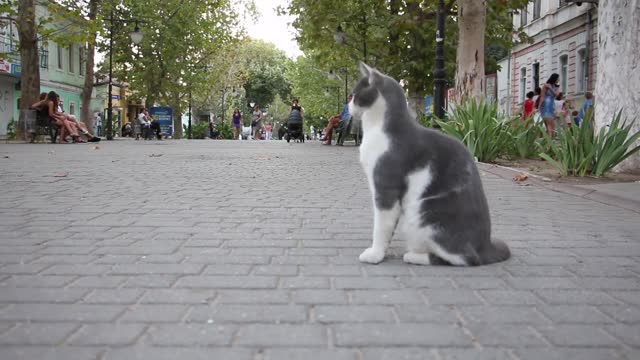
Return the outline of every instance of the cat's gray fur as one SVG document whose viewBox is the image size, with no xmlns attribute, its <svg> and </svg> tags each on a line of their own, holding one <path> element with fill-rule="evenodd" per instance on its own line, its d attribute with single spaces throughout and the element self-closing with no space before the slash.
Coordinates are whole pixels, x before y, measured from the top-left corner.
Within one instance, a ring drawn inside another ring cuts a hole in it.
<svg viewBox="0 0 640 360">
<path fill-rule="evenodd" d="M 461 142 L 436 130 L 428 129 L 418 124 L 408 106 L 403 90 L 397 81 L 361 63 L 362 78 L 354 89 L 350 110 L 353 116 L 363 119 L 364 136 L 361 151 L 361 160 L 367 173 L 367 166 L 371 168 L 368 180 L 373 194 L 375 215 L 374 244 L 361 255 L 361 261 L 376 263 L 382 260 L 386 248 L 393 232 L 410 210 L 416 212 L 413 226 L 404 226 L 409 231 L 409 237 L 418 233 L 428 235 L 423 244 L 410 246 L 404 261 L 423 264 L 481 265 L 503 261 L 509 258 L 510 252 L 506 244 L 499 241 L 491 241 L 491 226 L 489 209 L 479 174 L 472 155 Z M 408 199 L 407 194 L 410 184 L 410 175 L 421 171 L 428 180 L 418 191 L 419 199 Z M 387 148 L 374 155 L 377 144 L 366 144 L 367 136 L 386 138 L 385 142 L 371 139 L 378 143 L 387 143 Z M 410 256 L 412 251 L 426 256 L 426 260 L 412 261 Z M 384 219 L 379 216 L 396 216 L 396 219 L 385 219 L 392 231 L 384 233 Z M 367 257 L 367 251 L 379 252 L 382 246 L 382 256 Z M 407 209 L 408 203 L 413 203 L 415 210 Z M 373 107 L 385 114 L 374 114 Z M 382 241 L 376 240 L 376 236 L 386 238 Z M 375 163 L 367 165 L 368 160 Z"/>
</svg>

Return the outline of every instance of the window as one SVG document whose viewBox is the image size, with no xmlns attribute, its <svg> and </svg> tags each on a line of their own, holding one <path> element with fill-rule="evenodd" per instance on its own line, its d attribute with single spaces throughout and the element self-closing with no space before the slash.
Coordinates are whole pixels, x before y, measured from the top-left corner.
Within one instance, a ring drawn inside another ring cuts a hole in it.
<svg viewBox="0 0 640 360">
<path fill-rule="evenodd" d="M 524 100 L 526 93 L 526 68 L 521 68 L 520 73 L 520 86 L 519 97 L 520 101 L 524 101 Z"/>
<path fill-rule="evenodd" d="M 584 93 L 587 89 L 587 81 L 588 75 L 587 71 L 588 67 L 586 61 L 586 49 L 582 49 L 578 51 L 577 60 L 577 89 L 576 89 L 578 93 Z"/>
<path fill-rule="evenodd" d="M 566 95 L 567 87 L 567 82 L 568 78 L 567 74 L 568 66 L 568 55 L 564 55 L 559 58 L 560 64 L 560 84 L 561 92 Z"/>
<path fill-rule="evenodd" d="M 74 49 L 73 45 L 70 45 L 68 49 L 69 56 L 68 57 L 69 65 L 68 70 L 70 73 L 74 73 L 75 71 L 74 63 L 75 63 Z"/>
<path fill-rule="evenodd" d="M 523 27 L 527 25 L 527 6 L 520 11 L 520 26 Z"/>
<path fill-rule="evenodd" d="M 64 69 L 63 64 L 63 49 L 61 45 L 57 44 L 57 65 L 58 69 L 62 70 Z"/>
<path fill-rule="evenodd" d="M 75 115 L 75 104 L 74 102 L 70 102 L 69 109 L 69 115 Z"/>
<path fill-rule="evenodd" d="M 79 52 L 78 50 L 79 58 L 79 75 L 84 76 L 85 60 L 84 58 L 85 54 L 85 49 L 81 47 L 79 47 Z"/>
<path fill-rule="evenodd" d="M 533 20 L 540 18 L 541 12 L 541 0 L 534 0 L 533 9 Z"/>
<path fill-rule="evenodd" d="M 538 63 L 534 63 L 532 67 L 533 75 L 533 82 L 534 90 L 538 88 L 540 85 L 540 64 Z"/>
</svg>

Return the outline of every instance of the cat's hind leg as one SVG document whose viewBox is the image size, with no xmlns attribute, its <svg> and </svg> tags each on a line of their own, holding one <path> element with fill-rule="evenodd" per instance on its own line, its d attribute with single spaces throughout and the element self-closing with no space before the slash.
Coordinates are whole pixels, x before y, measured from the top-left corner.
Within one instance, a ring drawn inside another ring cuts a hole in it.
<svg viewBox="0 0 640 360">
<path fill-rule="evenodd" d="M 401 210 L 399 203 L 397 202 L 389 209 L 380 209 L 376 206 L 374 206 L 374 225 L 372 246 L 361 253 L 358 259 L 362 262 L 376 264 L 381 262 L 384 258 L 386 250 L 387 249 L 400 216 Z"/>
</svg>

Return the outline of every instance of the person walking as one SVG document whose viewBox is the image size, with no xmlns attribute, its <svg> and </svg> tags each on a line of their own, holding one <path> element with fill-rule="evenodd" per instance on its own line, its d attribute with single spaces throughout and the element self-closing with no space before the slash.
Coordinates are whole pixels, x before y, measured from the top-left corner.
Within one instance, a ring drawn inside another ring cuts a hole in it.
<svg viewBox="0 0 640 360">
<path fill-rule="evenodd" d="M 255 104 L 252 115 L 252 122 L 251 122 L 253 134 L 254 134 L 254 139 L 256 140 L 260 140 L 261 138 L 261 132 L 263 125 L 263 114 L 261 110 L 260 109 L 258 104 Z"/>
<path fill-rule="evenodd" d="M 555 132 L 555 99 L 558 94 L 560 94 L 559 87 L 559 74 L 553 73 L 543 87 L 541 93 L 542 102 L 540 106 L 540 113 L 545 125 L 548 136 L 553 136 Z"/>
<path fill-rule="evenodd" d="M 242 124 L 241 122 L 242 116 L 239 109 L 237 108 L 236 108 L 233 113 L 232 118 L 233 136 L 235 140 L 238 140 L 242 138 L 240 136 L 241 132 Z"/>
<path fill-rule="evenodd" d="M 266 140 L 272 140 L 272 125 L 270 122 L 266 122 L 265 125 L 265 134 Z"/>
<path fill-rule="evenodd" d="M 580 126 L 584 120 L 585 116 L 591 111 L 593 111 L 594 102 L 593 101 L 593 94 L 590 92 L 586 92 L 585 95 L 585 100 L 579 112 L 577 117 L 578 121 L 577 126 Z"/>
<path fill-rule="evenodd" d="M 524 101 L 523 108 L 523 121 L 527 122 L 529 119 L 534 113 L 535 108 L 535 104 L 534 97 L 535 95 L 533 91 L 531 91 L 526 94 L 526 100 Z"/>
</svg>

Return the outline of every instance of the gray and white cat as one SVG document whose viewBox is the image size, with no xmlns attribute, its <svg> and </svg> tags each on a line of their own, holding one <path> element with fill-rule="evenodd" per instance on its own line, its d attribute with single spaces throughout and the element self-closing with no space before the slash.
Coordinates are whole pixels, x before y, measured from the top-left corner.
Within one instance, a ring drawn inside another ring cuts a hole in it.
<svg viewBox="0 0 640 360">
<path fill-rule="evenodd" d="M 359 261 L 376 264 L 383 260 L 386 250 L 395 231 L 399 238 L 406 240 L 408 251 L 403 258 L 405 262 L 413 264 L 447 264 L 461 266 L 483 265 L 503 261 L 509 258 L 510 252 L 505 243 L 491 240 L 491 227 L 489 209 L 483 190 L 480 177 L 473 158 L 465 146 L 456 139 L 419 125 L 409 109 L 402 89 L 397 81 L 362 63 L 360 69 L 363 76 L 355 88 L 349 110 L 352 115 L 362 120 L 364 137 L 360 149 L 360 161 L 366 174 L 373 197 L 374 223 L 372 246 L 360 254 Z"/>
</svg>

